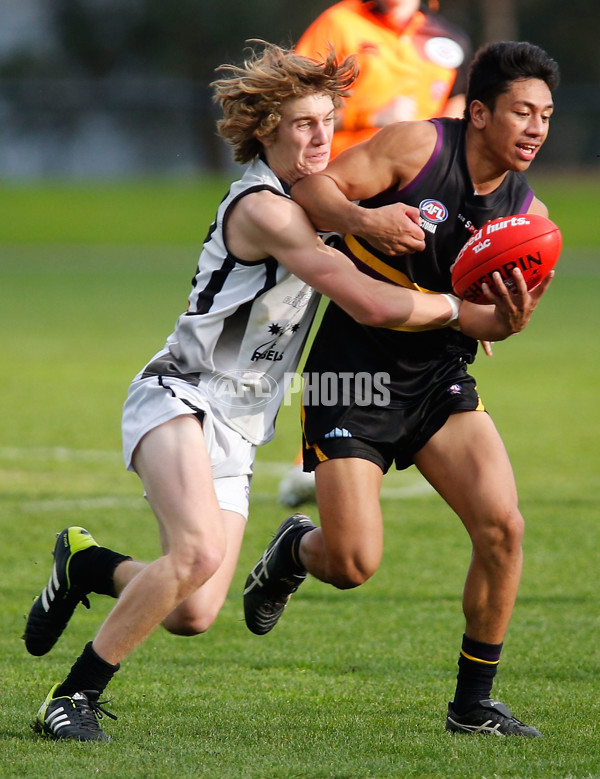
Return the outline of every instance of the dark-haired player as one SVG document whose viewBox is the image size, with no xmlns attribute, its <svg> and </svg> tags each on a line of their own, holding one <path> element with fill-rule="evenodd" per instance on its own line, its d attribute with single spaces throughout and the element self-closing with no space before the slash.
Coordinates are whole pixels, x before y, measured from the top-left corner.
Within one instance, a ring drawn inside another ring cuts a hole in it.
<svg viewBox="0 0 600 779">
<path fill-rule="evenodd" d="M 466 620 L 455 695 L 447 710 L 447 730 L 538 736 L 540 731 L 517 720 L 504 705 L 491 698 L 492 686 L 520 581 L 524 522 L 518 507 L 516 486 L 506 450 L 466 367 L 474 360 L 477 342 L 452 328 L 426 332 L 411 327 L 395 332 L 356 324 L 334 302 L 329 304 L 304 368 L 310 380 L 333 371 L 339 376 L 338 405 L 304 404 L 304 469 L 316 471 L 317 500 L 322 525 L 316 528 L 304 514 L 286 520 L 247 580 L 244 598 L 246 621 L 252 631 L 261 635 L 272 628 L 307 572 L 339 588 L 356 587 L 373 575 L 382 557 L 383 533 L 379 494 L 384 472 L 395 462 L 398 469 L 414 464 L 461 519 L 472 540 L 472 557 L 464 589 L 463 607 Z M 322 172 L 297 183 L 292 192 L 319 228 L 343 232 L 346 253 L 366 275 L 410 288 L 440 292 L 450 291 L 450 267 L 463 244 L 475 230 L 496 217 L 522 213 L 547 214 L 547 209 L 533 194 L 524 175 L 546 139 L 553 108 L 552 92 L 558 83 L 558 66 L 543 50 L 529 43 L 496 43 L 479 50 L 471 66 L 465 118 L 389 125 L 367 142 L 344 152 Z M 385 406 L 363 403 L 359 386 L 348 393 L 349 377 L 383 372 L 390 375 L 390 402 Z M 425 251 L 404 254 L 395 220 L 412 216 L 414 232 L 425 240 Z M 372 232 L 368 217 L 372 208 L 390 217 L 387 229 Z M 533 294 L 538 298 L 549 285 L 550 275 Z"/>
</svg>

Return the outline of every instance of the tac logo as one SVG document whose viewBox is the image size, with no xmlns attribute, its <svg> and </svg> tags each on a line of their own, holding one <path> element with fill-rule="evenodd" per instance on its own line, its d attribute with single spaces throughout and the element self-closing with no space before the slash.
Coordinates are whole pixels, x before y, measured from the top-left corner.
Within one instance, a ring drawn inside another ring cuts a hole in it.
<svg viewBox="0 0 600 779">
<path fill-rule="evenodd" d="M 419 209 L 421 217 L 432 223 L 437 224 L 444 222 L 448 217 L 448 211 L 444 204 L 437 200 L 433 199 L 425 199 L 419 205 Z"/>
</svg>

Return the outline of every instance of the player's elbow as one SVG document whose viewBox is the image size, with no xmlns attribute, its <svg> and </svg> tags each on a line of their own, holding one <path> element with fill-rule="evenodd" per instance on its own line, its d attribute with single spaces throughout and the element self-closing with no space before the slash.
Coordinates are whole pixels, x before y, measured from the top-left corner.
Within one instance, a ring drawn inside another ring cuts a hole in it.
<svg viewBox="0 0 600 779">
<path fill-rule="evenodd" d="M 369 327 L 384 327 L 386 324 L 386 317 L 381 316 L 379 312 L 367 309 L 360 312 L 354 317 L 358 323 Z"/>
</svg>

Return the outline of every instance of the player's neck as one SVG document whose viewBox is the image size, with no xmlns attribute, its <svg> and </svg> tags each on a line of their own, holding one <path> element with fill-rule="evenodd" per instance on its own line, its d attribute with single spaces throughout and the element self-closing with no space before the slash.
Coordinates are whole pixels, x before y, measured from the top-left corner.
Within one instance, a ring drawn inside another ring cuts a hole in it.
<svg viewBox="0 0 600 779">
<path fill-rule="evenodd" d="M 481 136 L 473 135 L 472 128 L 467 127 L 465 147 L 465 155 L 468 172 L 471 179 L 474 194 L 485 196 L 496 190 L 502 183 L 508 174 L 506 166 L 501 166 L 495 157 L 481 140 Z"/>
<path fill-rule="evenodd" d="M 473 188 L 473 194 L 483 196 L 493 193 L 502 183 L 508 174 L 508 170 L 498 174 L 494 174 L 490 171 L 486 173 L 485 171 L 478 172 L 477 170 L 473 171 L 469 167 L 469 172 Z"/>
</svg>

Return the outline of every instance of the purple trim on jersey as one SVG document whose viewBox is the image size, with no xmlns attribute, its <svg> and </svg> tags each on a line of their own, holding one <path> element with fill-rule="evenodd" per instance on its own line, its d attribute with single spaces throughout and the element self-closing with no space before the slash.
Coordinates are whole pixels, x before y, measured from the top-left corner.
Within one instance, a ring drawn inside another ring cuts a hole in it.
<svg viewBox="0 0 600 779">
<path fill-rule="evenodd" d="M 398 193 L 410 193 L 411 189 L 419 184 L 421 180 L 429 171 L 436 161 L 441 152 L 443 140 L 443 126 L 436 120 L 427 120 L 432 122 L 436 126 L 437 132 L 437 138 L 435 146 L 431 156 L 425 165 L 412 182 L 402 189 L 396 189 L 394 186 L 386 191 L 372 198 L 371 201 L 376 207 L 392 204 L 398 202 Z"/>
<path fill-rule="evenodd" d="M 525 198 L 522 204 L 520 213 L 528 213 L 529 209 L 534 198 L 534 193 L 533 189 L 530 189 Z"/>
<path fill-rule="evenodd" d="M 405 187 L 396 191 L 405 194 L 409 194 L 414 187 L 418 186 L 423 178 L 427 175 L 439 156 L 441 152 L 443 141 L 443 127 L 440 122 L 432 118 L 431 122 L 436 127 L 437 133 L 437 140 L 432 154 L 427 162 L 416 177 Z"/>
</svg>

